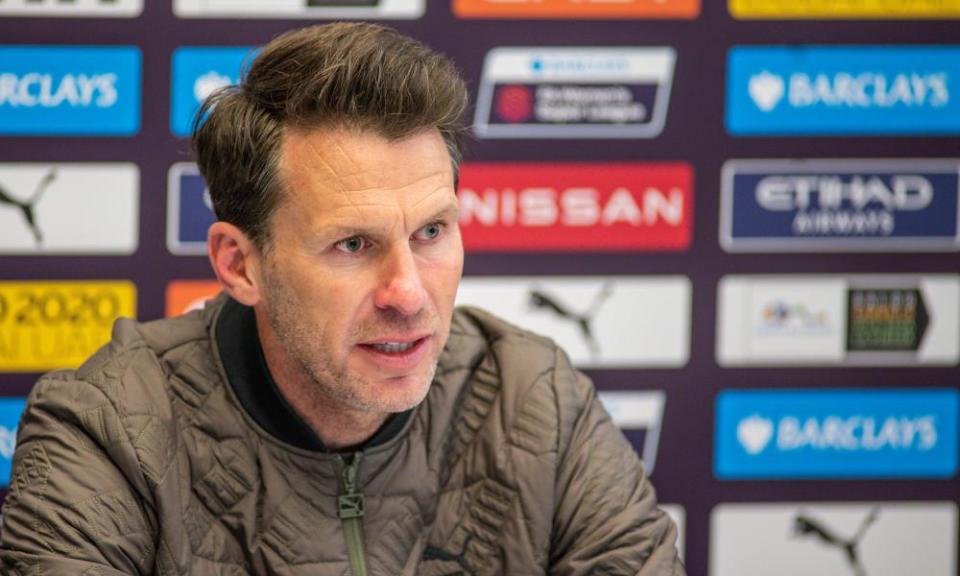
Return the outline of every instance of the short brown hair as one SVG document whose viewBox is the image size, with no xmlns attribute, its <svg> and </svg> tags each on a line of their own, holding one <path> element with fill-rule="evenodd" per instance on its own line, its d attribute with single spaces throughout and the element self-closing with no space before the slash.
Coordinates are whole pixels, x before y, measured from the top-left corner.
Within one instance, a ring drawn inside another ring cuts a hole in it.
<svg viewBox="0 0 960 576">
<path fill-rule="evenodd" d="M 265 249 L 269 246 L 269 219 L 278 205 L 281 189 L 277 174 L 281 137 L 285 128 L 345 127 L 369 131 L 394 141 L 430 128 L 438 129 L 448 148 L 456 177 L 462 155 L 463 115 L 468 100 L 464 82 L 450 60 L 419 42 L 387 27 L 364 23 L 333 23 L 292 31 L 279 36 L 263 47 L 239 84 L 218 91 L 204 102 L 194 122 L 193 145 L 197 162 L 209 188 L 217 218 L 233 224 L 245 232 L 258 248 Z"/>
</svg>

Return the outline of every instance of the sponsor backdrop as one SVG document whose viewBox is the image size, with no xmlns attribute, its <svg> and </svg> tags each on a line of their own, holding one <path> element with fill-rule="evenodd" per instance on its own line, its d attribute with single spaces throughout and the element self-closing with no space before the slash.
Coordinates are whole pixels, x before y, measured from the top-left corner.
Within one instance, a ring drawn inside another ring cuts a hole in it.
<svg viewBox="0 0 960 576">
<path fill-rule="evenodd" d="M 473 126 L 461 178 L 462 229 L 468 256 L 459 303 L 487 307 L 559 341 L 601 390 L 601 399 L 643 460 L 682 535 L 679 545 L 691 575 L 957 575 L 958 399 L 960 387 L 960 0 L 513 0 L 150 0 L 0 0 L 0 497 L 3 493 L 24 399 L 40 372 L 75 366 L 104 342 L 117 315 L 151 319 L 195 309 L 217 290 L 204 255 L 206 229 L 213 218 L 205 185 L 190 157 L 187 137 L 198 102 L 221 86 L 236 82 L 259 44 L 291 27 L 337 19 L 385 21 L 451 55 L 467 77 L 474 105 L 467 115 Z"/>
</svg>

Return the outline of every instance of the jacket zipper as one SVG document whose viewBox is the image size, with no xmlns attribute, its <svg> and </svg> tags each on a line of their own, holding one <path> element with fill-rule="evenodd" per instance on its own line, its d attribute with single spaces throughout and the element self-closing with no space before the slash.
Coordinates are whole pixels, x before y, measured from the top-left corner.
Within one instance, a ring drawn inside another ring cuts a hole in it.
<svg viewBox="0 0 960 576">
<path fill-rule="evenodd" d="M 364 514 L 364 500 L 362 492 L 357 487 L 358 468 L 362 457 L 362 451 L 356 451 L 348 464 L 342 456 L 336 456 L 341 466 L 340 489 L 338 499 L 338 515 L 341 520 L 345 537 L 352 576 L 367 576 L 362 525 L 362 518 Z"/>
</svg>

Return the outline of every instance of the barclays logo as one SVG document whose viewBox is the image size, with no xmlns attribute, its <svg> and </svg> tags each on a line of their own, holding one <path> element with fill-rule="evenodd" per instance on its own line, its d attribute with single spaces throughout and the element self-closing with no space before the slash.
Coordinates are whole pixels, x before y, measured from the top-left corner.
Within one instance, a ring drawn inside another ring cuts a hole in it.
<svg viewBox="0 0 960 576">
<path fill-rule="evenodd" d="M 170 128 L 175 136 L 190 136 L 194 118 L 202 103 L 219 89 L 240 83 L 244 63 L 253 56 L 253 47 L 182 47 L 175 50 L 172 59 L 172 86 Z"/>
<path fill-rule="evenodd" d="M 16 429 L 12 429 L 4 426 L 0 426 L 0 456 L 4 459 L 12 459 L 15 450 L 17 434 Z"/>
<path fill-rule="evenodd" d="M 117 102 L 118 96 L 116 87 L 117 75 L 112 73 L 91 75 L 79 74 L 67 74 L 58 78 L 50 74 L 29 73 L 19 77 L 14 74 L 0 74 L 0 106 L 56 108 L 64 104 L 76 107 L 86 107 L 109 108 Z"/>
<path fill-rule="evenodd" d="M 852 416 L 848 418 L 832 415 L 821 418 L 812 417 L 801 419 L 790 415 L 775 422 L 756 413 L 741 420 L 737 426 L 737 439 L 749 455 L 757 455 L 765 451 L 773 439 L 776 450 L 791 451 L 806 448 L 856 451 L 861 450 L 875 451 L 887 448 L 926 451 L 933 449 L 937 445 L 938 436 L 934 417 L 930 415 L 913 418 L 897 418 L 891 417 L 880 420 L 869 417 Z"/>
<path fill-rule="evenodd" d="M 936 134 L 960 132 L 960 104 L 955 96 L 954 78 L 960 77 L 960 48 L 951 46 L 925 47 L 834 47 L 809 46 L 797 48 L 771 47 L 735 47 L 728 53 L 727 126 L 731 134 Z"/>
<path fill-rule="evenodd" d="M 26 398 L 0 398 L 0 488 L 8 487 L 12 465 L 12 460 L 16 446 L 18 425 L 26 404 Z"/>
<path fill-rule="evenodd" d="M 749 417 L 741 420 L 737 426 L 737 438 L 745 450 L 751 455 L 759 454 L 765 450 L 773 436 L 774 424 L 771 420 L 764 418 L 758 414 L 754 414 Z"/>
<path fill-rule="evenodd" d="M 772 74 L 765 70 L 762 73 L 751 76 L 749 84 L 749 94 L 753 101 L 759 108 L 765 112 L 771 112 L 781 101 L 785 92 L 785 83 L 781 76 Z"/>
<path fill-rule="evenodd" d="M 751 391 L 733 390 L 722 392 L 717 401 L 715 473 L 720 479 L 783 478 L 949 477 L 955 474 L 957 466 L 957 427 L 958 393 L 954 390 L 777 390 Z"/>
<path fill-rule="evenodd" d="M 141 53 L 137 47 L 82 46 L 78 47 L 36 46 L 0 46 L 0 134 L 27 135 L 113 135 L 128 136 L 136 133 L 140 127 Z"/>
<path fill-rule="evenodd" d="M 944 107 L 950 102 L 949 82 L 946 73 L 928 74 L 898 74 L 891 76 L 881 74 L 865 73 L 855 76 L 845 73 L 838 73 L 834 75 L 797 73 L 791 75 L 787 84 L 781 76 L 765 70 L 750 77 L 748 88 L 749 95 L 758 108 L 765 112 L 771 112 L 782 102 L 785 95 L 790 106 L 800 108 L 822 105 L 829 107 L 842 106 L 854 108 L 868 108 L 874 106 L 887 109 L 898 105 Z"/>
<path fill-rule="evenodd" d="M 215 70 L 211 70 L 194 80 L 193 91 L 197 104 L 201 104 L 209 97 L 222 88 L 238 83 L 229 76 L 219 74 Z"/>
</svg>

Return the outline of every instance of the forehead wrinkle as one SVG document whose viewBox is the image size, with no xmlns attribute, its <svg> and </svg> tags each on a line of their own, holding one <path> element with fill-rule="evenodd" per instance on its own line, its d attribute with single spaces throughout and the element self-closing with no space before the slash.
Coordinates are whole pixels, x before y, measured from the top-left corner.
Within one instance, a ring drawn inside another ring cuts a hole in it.
<svg viewBox="0 0 960 576">
<path fill-rule="evenodd" d="M 421 175 L 411 174 L 410 166 L 397 166 L 397 170 L 388 171 L 383 164 L 376 162 L 364 167 L 365 150 L 355 150 L 356 146 L 344 146 L 343 141 L 354 144 L 357 133 L 342 127 L 317 132 L 312 130 L 292 130 L 284 135 L 288 142 L 294 141 L 299 143 L 297 159 L 300 163 L 310 166 L 313 173 L 318 167 L 332 180 L 338 180 L 337 184 L 345 192 L 355 191 L 360 192 L 372 190 L 398 190 L 415 185 L 430 178 L 438 176 L 452 180 L 452 167 L 448 161 L 444 161 L 438 171 L 435 167 L 424 167 L 428 172 Z M 323 179 L 323 188 L 334 188 L 321 174 L 311 180 Z M 375 134 L 360 132 L 359 134 L 383 139 Z M 389 186 L 383 184 L 400 181 L 400 184 Z M 287 171 L 292 171 L 293 166 L 287 165 Z M 444 159 L 448 160 L 445 147 Z"/>
<path fill-rule="evenodd" d="M 332 209 L 328 214 L 326 222 L 317 223 L 318 228 L 334 229 L 338 233 L 349 233 L 368 234 L 372 236 L 391 236 L 399 228 L 404 229 L 404 235 L 410 234 L 433 219 L 450 213 L 456 214 L 459 207 L 452 193 L 446 198 L 440 197 L 439 201 L 432 201 L 444 192 L 444 187 L 438 187 L 406 208 L 392 195 L 386 197 L 376 196 L 368 201 L 349 193 L 339 192 L 349 201 Z"/>
<path fill-rule="evenodd" d="M 396 185 L 385 186 L 380 183 L 376 183 L 372 185 L 366 186 L 347 187 L 337 188 L 338 193 L 393 192 L 402 193 L 407 189 L 412 188 L 423 182 L 440 177 L 447 181 L 446 174 L 433 172 L 417 176 L 411 176 L 411 179 Z M 445 183 L 438 186 L 436 189 L 439 190 L 445 187 L 452 189 L 452 184 L 449 185 Z M 382 176 L 386 174 L 381 168 L 377 173 Z M 407 175 L 409 171 L 404 171 L 403 174 Z M 380 178 L 383 180 L 390 180 L 386 178 Z M 435 193 L 432 190 L 430 194 Z"/>
<path fill-rule="evenodd" d="M 455 202 L 455 196 L 452 191 L 452 188 L 444 184 L 435 188 L 419 199 L 411 206 L 414 208 L 418 208 L 424 203 L 430 201 L 438 194 L 449 193 L 451 200 Z"/>
<path fill-rule="evenodd" d="M 428 218 L 439 216 L 456 207 L 455 192 L 452 185 L 452 170 L 445 148 L 442 162 L 427 151 L 424 162 L 415 154 L 403 160 L 384 163 L 376 160 L 377 142 L 368 154 L 362 155 L 367 146 L 339 130 L 325 133 L 290 132 L 286 143 L 289 153 L 284 154 L 283 176 L 294 200 L 289 207 L 314 235 L 326 236 L 345 230 L 365 231 L 392 234 L 398 229 L 422 226 Z M 442 194 L 449 195 L 448 207 L 435 199 Z"/>
<path fill-rule="evenodd" d="M 331 180 L 349 180 L 358 175 L 363 175 L 366 171 L 357 161 L 341 144 L 336 137 L 330 137 L 328 142 L 320 142 L 315 138 L 310 138 L 305 141 L 311 155 L 310 159 L 318 163 L 321 168 L 325 171 Z"/>
</svg>

